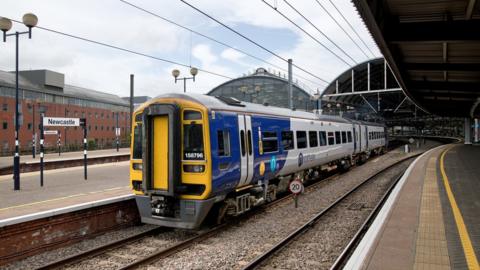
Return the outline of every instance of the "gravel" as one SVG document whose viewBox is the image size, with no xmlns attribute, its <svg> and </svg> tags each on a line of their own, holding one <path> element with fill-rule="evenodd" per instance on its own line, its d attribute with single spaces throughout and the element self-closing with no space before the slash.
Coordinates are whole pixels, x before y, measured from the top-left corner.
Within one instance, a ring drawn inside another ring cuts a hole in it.
<svg viewBox="0 0 480 270">
<path fill-rule="evenodd" d="M 409 160 L 376 177 L 363 186 L 320 219 L 312 228 L 290 243 L 266 262 L 262 268 L 297 269 L 329 269 L 363 223 L 396 177 L 409 166 L 408 165 L 413 161 Z"/>
</svg>

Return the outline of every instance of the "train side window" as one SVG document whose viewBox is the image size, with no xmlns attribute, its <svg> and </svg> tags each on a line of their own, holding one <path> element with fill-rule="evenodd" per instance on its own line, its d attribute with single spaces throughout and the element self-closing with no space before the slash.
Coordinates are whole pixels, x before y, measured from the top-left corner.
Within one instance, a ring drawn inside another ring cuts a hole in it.
<svg viewBox="0 0 480 270">
<path fill-rule="evenodd" d="M 346 132 L 344 131 L 341 132 L 342 138 L 342 144 L 345 143 L 347 143 L 347 139 Z"/>
<path fill-rule="evenodd" d="M 348 143 L 351 143 L 352 141 L 352 135 L 351 131 L 348 131 L 347 134 Z"/>
<path fill-rule="evenodd" d="M 326 139 L 326 133 L 325 131 L 321 131 L 319 132 L 320 142 L 320 146 L 325 146 L 327 144 Z"/>
<path fill-rule="evenodd" d="M 228 131 L 220 130 L 217 131 L 218 152 L 218 156 L 230 156 L 230 136 Z"/>
<path fill-rule="evenodd" d="M 296 131 L 297 143 L 297 148 L 299 149 L 306 148 L 307 146 L 307 142 L 306 131 Z"/>
<path fill-rule="evenodd" d="M 283 150 L 289 150 L 294 148 L 294 144 L 293 131 L 282 131 L 281 133 L 281 137 Z"/>
<path fill-rule="evenodd" d="M 335 140 L 336 144 L 341 144 L 341 135 L 340 131 L 335 131 Z"/>
<path fill-rule="evenodd" d="M 262 132 L 262 140 L 263 152 L 265 153 L 269 153 L 278 151 L 278 140 L 276 132 L 271 132 L 266 131 Z"/>
<path fill-rule="evenodd" d="M 135 159 L 142 159 L 142 124 L 138 123 L 135 127 L 134 129 L 133 148 L 133 154 L 132 158 Z"/>
<path fill-rule="evenodd" d="M 318 145 L 318 136 L 316 131 L 309 131 L 309 139 L 310 147 L 317 147 Z"/>
<path fill-rule="evenodd" d="M 240 135 L 240 139 L 241 151 L 241 155 L 244 156 L 245 156 L 246 152 L 245 147 L 245 134 L 244 130 L 241 130 Z"/>
<path fill-rule="evenodd" d="M 334 145 L 335 143 L 334 133 L 332 132 L 328 132 L 328 145 Z"/>
</svg>

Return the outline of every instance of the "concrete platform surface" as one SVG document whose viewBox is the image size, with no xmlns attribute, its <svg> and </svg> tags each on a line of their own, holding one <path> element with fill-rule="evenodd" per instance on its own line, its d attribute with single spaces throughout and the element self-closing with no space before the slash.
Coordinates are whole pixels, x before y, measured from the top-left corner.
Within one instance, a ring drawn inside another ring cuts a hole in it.
<svg viewBox="0 0 480 270">
<path fill-rule="evenodd" d="M 84 180 L 83 175 L 83 167 L 76 167 L 45 171 L 44 174 L 44 186 L 40 188 L 40 172 L 23 173 L 21 176 L 21 190 L 17 191 L 13 191 L 13 181 L 11 175 L 0 176 L 0 220 L 63 207 L 76 204 L 89 202 L 122 195 L 131 194 L 129 186 L 129 161 L 95 165 L 88 166 L 88 180 Z"/>
<path fill-rule="evenodd" d="M 480 147 L 469 145 L 454 144 L 437 147 L 421 156 L 412 164 L 387 201 L 347 264 L 346 269 L 480 269 L 478 262 L 480 246 Z"/>
<path fill-rule="evenodd" d="M 83 158 L 83 151 L 76 151 L 74 152 L 69 152 L 61 153 L 60 157 L 57 153 L 50 153 L 44 155 L 44 162 L 51 161 L 72 159 L 79 159 Z M 88 157 L 95 157 L 108 156 L 121 155 L 130 154 L 130 148 L 120 148 L 118 153 L 115 149 L 98 150 L 88 151 Z M 40 156 L 41 155 L 37 154 L 35 159 L 33 159 L 31 154 L 27 155 L 23 155 L 19 158 L 21 163 L 33 163 L 40 162 Z M 13 165 L 13 156 L 9 156 L 5 157 L 0 157 L 0 168 L 8 167 Z"/>
</svg>

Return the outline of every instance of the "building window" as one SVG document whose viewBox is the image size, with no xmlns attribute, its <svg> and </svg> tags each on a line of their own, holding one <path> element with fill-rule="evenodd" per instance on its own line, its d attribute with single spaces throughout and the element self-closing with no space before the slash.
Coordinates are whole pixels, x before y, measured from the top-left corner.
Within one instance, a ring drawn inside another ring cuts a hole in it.
<svg viewBox="0 0 480 270">
<path fill-rule="evenodd" d="M 82 112 L 82 118 L 85 118 L 85 112 Z"/>
<path fill-rule="evenodd" d="M 95 130 L 98 130 L 98 126 L 95 126 Z"/>
<path fill-rule="evenodd" d="M 101 119 L 104 119 L 104 113 L 102 111 L 101 115 Z"/>
<path fill-rule="evenodd" d="M 7 122 L 3 122 L 3 128 L 5 131 L 8 127 L 8 123 Z"/>
<path fill-rule="evenodd" d="M 299 149 L 306 148 L 307 146 L 307 144 L 306 131 L 298 131 L 296 132 L 297 142 L 297 148 Z"/>
<path fill-rule="evenodd" d="M 281 133 L 282 145 L 284 150 L 289 150 L 294 148 L 294 142 L 293 135 L 293 131 L 282 131 Z"/>
<path fill-rule="evenodd" d="M 6 112 L 7 110 L 8 112 L 8 104 L 6 103 L 4 103 L 2 107 L 2 110 Z"/>
<path fill-rule="evenodd" d="M 32 128 L 32 123 L 28 123 L 27 126 L 28 130 L 31 130 Z"/>
</svg>

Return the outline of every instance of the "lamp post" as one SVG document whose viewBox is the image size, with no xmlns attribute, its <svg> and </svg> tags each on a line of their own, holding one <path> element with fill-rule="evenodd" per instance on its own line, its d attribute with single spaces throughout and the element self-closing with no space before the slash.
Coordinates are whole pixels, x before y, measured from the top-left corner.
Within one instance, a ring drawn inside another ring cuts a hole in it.
<svg viewBox="0 0 480 270">
<path fill-rule="evenodd" d="M 3 33 L 3 40 L 5 43 L 8 36 L 15 36 L 16 44 L 16 71 L 15 75 L 16 79 L 16 91 L 15 114 L 15 144 L 14 167 L 14 190 L 20 190 L 20 172 L 19 137 L 19 112 L 18 110 L 19 102 L 18 103 L 19 96 L 19 36 L 22 34 L 28 34 L 30 40 L 31 38 L 32 28 L 36 26 L 38 22 L 37 16 L 31 13 L 26 13 L 22 19 L 24 25 L 28 27 L 28 31 L 21 32 L 15 31 L 17 32 L 10 34 L 6 33 L 12 28 L 12 23 L 10 19 L 3 17 L 0 18 L 0 29 Z"/>
<path fill-rule="evenodd" d="M 198 69 L 194 67 L 193 66 L 190 70 L 190 75 L 191 73 L 192 77 L 188 77 L 178 78 L 179 74 L 180 76 L 180 71 L 177 69 L 172 70 L 172 74 L 175 79 L 175 83 L 177 83 L 177 80 L 183 80 L 184 82 L 184 93 L 186 93 L 186 80 L 191 79 L 194 81 L 195 81 L 195 77 L 198 73 Z"/>
</svg>

